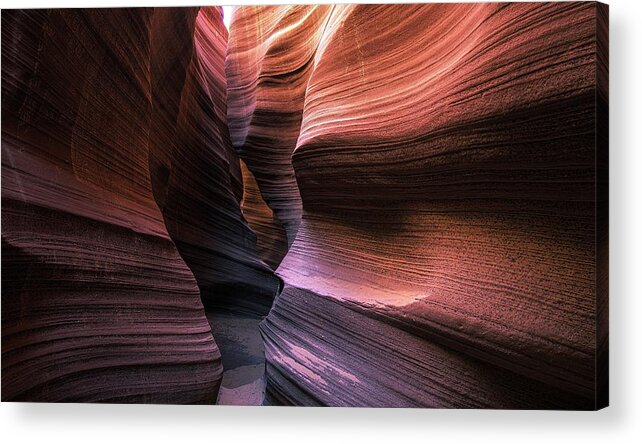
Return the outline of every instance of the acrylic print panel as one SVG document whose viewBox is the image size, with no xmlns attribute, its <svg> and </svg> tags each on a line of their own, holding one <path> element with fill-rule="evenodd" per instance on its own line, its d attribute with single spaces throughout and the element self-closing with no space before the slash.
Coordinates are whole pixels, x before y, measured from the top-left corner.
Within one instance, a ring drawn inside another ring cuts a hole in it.
<svg viewBox="0 0 642 444">
<path fill-rule="evenodd" d="M 598 2 L 569 3 L 499 3 L 18 10 L 2 10 L 2 401 L 14 401 L 531 409 L 596 409 L 608 404 L 608 53 L 608 8 Z"/>
</svg>

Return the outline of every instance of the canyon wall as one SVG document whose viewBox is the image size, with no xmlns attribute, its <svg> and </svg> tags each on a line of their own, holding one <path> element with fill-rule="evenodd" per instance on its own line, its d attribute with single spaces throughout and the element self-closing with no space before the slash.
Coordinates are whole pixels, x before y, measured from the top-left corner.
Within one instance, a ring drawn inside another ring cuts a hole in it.
<svg viewBox="0 0 642 444">
<path fill-rule="evenodd" d="M 222 377 L 221 356 L 210 329 L 200 297 L 213 304 L 230 300 L 230 288 L 248 289 L 234 295 L 246 309 L 266 312 L 280 283 L 257 257 L 255 236 L 241 215 L 242 179 L 238 158 L 232 147 L 226 124 L 224 60 L 227 35 L 219 8 L 139 9 L 2 11 L 2 396 L 3 400 L 189 403 L 214 403 Z"/>
<path fill-rule="evenodd" d="M 280 283 L 271 270 L 258 256 L 256 246 L 256 235 L 248 226 L 240 211 L 240 202 L 243 196 L 243 181 L 239 160 L 231 144 L 226 122 L 226 84 L 224 66 L 227 31 L 222 22 L 220 8 L 202 8 L 192 29 L 174 28 L 170 34 L 176 36 L 170 42 L 152 40 L 152 101 L 155 105 L 152 114 L 152 129 L 150 133 L 150 161 L 153 191 L 163 215 L 169 233 L 183 258 L 194 274 L 200 288 L 204 303 L 209 306 L 261 314 L 267 314 Z M 177 64 L 173 55 L 191 51 L 194 46 L 192 58 Z M 182 89 L 175 85 L 184 85 Z"/>
<path fill-rule="evenodd" d="M 272 264 L 278 265 L 295 238 L 301 218 L 301 201 L 292 166 L 291 159 L 299 134 L 307 84 L 313 69 L 313 56 L 333 7 L 329 5 L 257 6 L 236 8 L 231 25 L 226 64 L 228 87 L 228 122 L 232 142 L 258 185 L 263 201 L 272 211 L 274 217 L 254 226 L 259 238 L 274 239 L 264 254 Z"/>
<path fill-rule="evenodd" d="M 596 5 L 588 3 L 555 3 L 551 4 L 340 5 L 324 9 L 323 28 L 309 29 L 304 24 L 319 11 L 312 7 L 287 7 L 264 10 L 240 8 L 231 28 L 231 36 L 248 34 L 247 28 L 263 30 L 254 52 L 239 44 L 228 48 L 228 96 L 254 97 L 228 116 L 235 146 L 242 145 L 241 156 L 273 160 L 272 151 L 290 146 L 290 132 L 282 129 L 283 144 L 265 136 L 259 149 L 247 141 L 284 108 L 292 115 L 302 112 L 300 128 L 291 159 L 304 211 L 295 239 L 277 271 L 286 284 L 262 327 L 267 357 L 268 403 L 324 405 L 526 408 L 593 408 L 595 392 L 595 233 Z M 280 79 L 295 72 L 302 85 L 281 97 Z M 282 57 L 278 70 L 261 58 L 263 53 Z M 254 172 L 267 203 L 272 194 Z M 273 24 L 293 16 L 302 17 L 281 28 Z M 246 72 L 229 74 L 235 62 Z M 260 20 L 261 26 L 247 26 L 249 20 Z M 285 48 L 295 48 L 293 54 L 283 55 Z"/>
<path fill-rule="evenodd" d="M 236 8 L 228 36 L 220 8 L 37 10 L 2 10 L 2 399 L 34 401 L 204 403 L 220 403 L 390 407 L 593 408 L 609 381 L 595 377 L 608 371 L 608 268 L 608 143 L 608 60 L 604 11 L 593 3 L 475 3 L 406 5 L 308 5 Z"/>
</svg>

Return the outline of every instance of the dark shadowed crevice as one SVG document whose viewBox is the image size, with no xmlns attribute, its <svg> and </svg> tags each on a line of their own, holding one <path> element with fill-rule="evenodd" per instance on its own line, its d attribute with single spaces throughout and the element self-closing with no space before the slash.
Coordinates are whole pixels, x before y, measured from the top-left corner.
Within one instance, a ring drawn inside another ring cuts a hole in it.
<svg viewBox="0 0 642 444">
<path fill-rule="evenodd" d="M 263 395 L 264 356 L 257 325 L 269 310 L 280 285 L 271 268 L 261 261 L 256 252 L 256 235 L 248 226 L 241 212 L 242 184 L 239 161 L 230 141 L 226 118 L 224 63 L 227 35 L 220 16 L 220 7 L 195 9 L 190 16 L 175 26 L 175 34 L 183 37 L 172 41 L 172 47 L 163 39 L 167 19 L 173 13 L 164 11 L 155 14 L 152 29 L 152 62 L 150 66 L 152 93 L 151 139 L 148 162 L 154 198 L 162 214 L 165 227 L 181 257 L 195 278 L 212 333 L 225 364 L 221 388 L 211 393 L 212 403 L 219 395 L 221 403 L 261 404 Z M 180 59 L 173 54 L 191 54 Z"/>
<path fill-rule="evenodd" d="M 273 272 L 285 253 L 270 262 L 261 253 L 266 239 L 259 239 L 242 208 L 244 196 L 248 193 L 238 156 L 231 143 L 226 116 L 226 82 L 223 67 L 227 41 L 227 30 L 223 27 L 219 8 L 201 8 L 197 18 L 193 37 L 194 49 L 191 83 L 192 90 L 201 90 L 202 113 L 193 114 L 185 113 L 186 124 L 179 119 L 179 129 L 184 130 L 178 140 L 192 142 L 196 156 L 174 155 L 172 164 L 179 175 L 185 160 L 193 162 L 203 174 L 194 178 L 195 168 L 176 180 L 170 190 L 170 203 L 165 212 L 168 229 L 179 251 L 192 271 L 198 283 L 204 308 L 212 333 L 221 353 L 224 371 L 217 403 L 225 405 L 261 405 L 264 399 L 265 385 L 265 360 L 263 343 L 259 331 L 259 324 L 271 309 L 273 300 L 283 287 L 283 283 Z M 189 200 L 192 206 L 191 212 L 199 215 L 190 233 L 181 222 L 181 210 Z M 192 189 L 203 190 L 198 196 L 177 193 L 185 180 L 194 182 Z M 205 138 L 191 139 L 195 126 Z M 178 144 L 176 152 L 180 154 L 182 146 Z"/>
</svg>

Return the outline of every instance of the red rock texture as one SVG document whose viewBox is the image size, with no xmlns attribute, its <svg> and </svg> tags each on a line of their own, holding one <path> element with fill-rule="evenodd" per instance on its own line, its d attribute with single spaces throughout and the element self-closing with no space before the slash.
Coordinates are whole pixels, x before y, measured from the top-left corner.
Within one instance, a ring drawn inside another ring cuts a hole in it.
<svg viewBox="0 0 642 444">
<path fill-rule="evenodd" d="M 250 248 L 252 236 L 241 220 L 238 204 L 242 191 L 239 165 L 226 135 L 224 98 L 225 84 L 222 72 L 225 37 L 219 10 L 180 9 L 36 10 L 2 11 L 2 400 L 196 403 L 215 402 L 222 373 L 220 354 L 205 316 L 197 282 L 203 279 L 199 266 L 206 258 L 195 258 L 190 246 L 210 237 L 214 223 L 194 211 L 209 204 L 243 228 L 224 228 L 238 234 L 239 258 Z M 205 196 L 211 189 L 220 192 L 215 196 Z M 185 196 L 185 186 L 195 187 Z"/>
<path fill-rule="evenodd" d="M 387 406 L 594 408 L 595 404 L 596 266 L 596 6 L 592 3 L 383 5 L 335 6 L 318 42 L 305 92 L 302 123 L 292 160 L 304 209 L 297 237 L 277 272 L 286 285 L 263 327 L 268 363 L 268 394 L 274 403 Z"/>
<path fill-rule="evenodd" d="M 265 203 L 258 185 L 253 175 L 249 170 L 243 161 L 241 161 L 241 168 L 243 179 L 243 188 L 244 192 L 241 207 L 243 214 L 252 230 L 258 234 L 257 239 L 257 251 L 264 262 L 274 269 L 278 267 L 288 249 L 286 232 L 270 207 Z"/>
<path fill-rule="evenodd" d="M 604 407 L 609 405 L 609 306 L 608 302 L 609 288 L 609 172 L 609 31 L 609 10 L 608 5 L 597 3 L 596 8 L 596 43 L 597 47 L 596 68 L 596 240 L 597 247 L 596 260 L 596 346 L 597 350 L 596 369 L 596 403 L 598 407 Z"/>
<path fill-rule="evenodd" d="M 329 5 L 297 5 L 293 6 L 257 6 L 236 8 L 232 19 L 226 63 L 228 86 L 228 121 L 232 142 L 258 184 L 264 201 L 273 212 L 275 221 L 270 224 L 257 227 L 259 237 L 274 238 L 275 233 L 285 230 L 286 238 L 279 242 L 272 242 L 272 255 L 276 258 L 284 256 L 296 235 L 301 216 L 301 201 L 290 159 L 299 135 L 307 83 L 314 66 L 314 55 L 325 25 L 333 8 Z"/>
<path fill-rule="evenodd" d="M 194 274 L 202 293 L 203 301 L 209 306 L 222 306 L 264 314 L 268 311 L 280 284 L 270 268 L 259 259 L 256 248 L 256 235 L 248 226 L 240 210 L 243 186 L 239 160 L 230 142 L 226 121 L 224 62 L 227 32 L 222 22 L 220 8 L 202 8 L 191 29 L 180 23 L 172 32 L 182 38 L 173 38 L 171 42 L 152 41 L 153 60 L 152 67 L 153 105 L 149 156 L 154 194 L 161 210 L 169 233 L 183 258 Z M 174 62 L 179 54 L 191 54 L 180 64 Z"/>
<path fill-rule="evenodd" d="M 608 28 L 607 9 L 593 3 L 470 3 L 460 4 L 240 7 L 235 10 L 228 39 L 219 8 L 2 11 L 2 400 L 198 403 L 215 403 L 226 364 L 226 377 L 219 401 L 229 404 L 260 402 L 266 380 L 266 404 L 404 407 L 456 407 L 592 409 L 608 403 Z M 280 291 L 267 318 L 256 328 Z"/>
</svg>

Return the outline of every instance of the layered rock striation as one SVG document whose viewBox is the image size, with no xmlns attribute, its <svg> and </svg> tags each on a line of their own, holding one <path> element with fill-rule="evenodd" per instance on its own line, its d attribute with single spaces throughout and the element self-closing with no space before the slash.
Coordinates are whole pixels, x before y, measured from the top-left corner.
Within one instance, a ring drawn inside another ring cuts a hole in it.
<svg viewBox="0 0 642 444">
<path fill-rule="evenodd" d="M 608 363 L 608 267 L 608 142 L 608 67 L 605 10 L 593 3 L 484 3 L 470 4 L 277 6 L 236 8 L 228 37 L 219 8 L 2 11 L 2 400 L 255 404 L 342 406 L 589 409 L 604 404 Z"/>
<path fill-rule="evenodd" d="M 202 8 L 193 25 L 193 30 L 178 27 L 171 33 L 183 38 L 173 38 L 171 42 L 153 42 L 152 51 L 158 54 L 152 67 L 153 104 L 152 127 L 150 142 L 150 162 L 154 194 L 161 210 L 169 233 L 183 258 L 194 274 L 200 288 L 206 306 L 266 315 L 281 284 L 273 272 L 258 256 L 256 246 L 256 235 L 249 227 L 240 210 L 240 202 L 243 196 L 243 180 L 238 157 L 231 144 L 226 122 L 226 85 L 224 66 L 227 31 L 221 19 L 221 8 Z M 177 55 L 190 51 L 193 45 L 192 55 L 181 65 L 174 63 Z M 174 88 L 176 84 L 185 86 L 181 89 Z"/>
<path fill-rule="evenodd" d="M 297 5 L 293 6 L 256 6 L 236 8 L 232 20 L 226 62 L 226 70 L 228 85 L 228 122 L 232 142 L 258 186 L 263 200 L 275 215 L 270 223 L 266 220 L 255 228 L 260 238 L 275 239 L 266 253 L 269 257 L 268 262 L 277 266 L 295 238 L 301 217 L 301 202 L 291 161 L 299 134 L 307 84 L 313 69 L 316 50 L 333 7 L 329 5 Z M 249 212 L 261 211 L 259 207 L 248 206 Z"/>
<path fill-rule="evenodd" d="M 150 37 L 169 40 L 171 34 L 158 35 L 167 26 L 193 27 L 196 10 L 182 10 L 160 15 L 149 9 L 101 11 L 52 10 L 2 11 L 2 251 L 2 394 L 3 400 L 56 401 L 169 402 L 211 402 L 216 396 L 221 377 L 220 355 L 204 314 L 196 281 L 169 237 L 152 192 L 148 155 L 151 121 Z"/>
<path fill-rule="evenodd" d="M 595 395 L 595 348 L 596 258 L 595 191 L 596 5 L 586 3 L 543 4 L 371 5 L 335 6 L 317 45 L 305 92 L 301 127 L 292 160 L 302 200 L 303 216 L 294 243 L 277 271 L 286 285 L 262 328 L 267 349 L 269 402 L 292 404 L 325 405 L 535 408 L 593 408 Z"/>
<path fill-rule="evenodd" d="M 241 208 L 243 215 L 254 232 L 258 233 L 257 238 L 257 251 L 262 260 L 273 269 L 277 268 L 288 248 L 287 241 L 287 235 L 283 226 L 275 215 L 271 208 L 267 205 L 262 196 L 261 192 L 253 174 L 249 170 L 243 161 L 241 161 L 241 168 L 243 180 L 243 198 L 241 202 Z"/>
<path fill-rule="evenodd" d="M 240 299 L 239 310 L 266 313 L 280 282 L 257 256 L 254 235 L 241 215 L 242 179 L 238 158 L 231 145 L 226 123 L 224 60 L 227 36 L 219 8 L 144 9 L 3 11 L 2 16 L 2 374 L 2 400 L 194 403 L 214 403 L 222 377 L 221 357 L 203 309 L 201 295 L 208 304 Z"/>
</svg>

